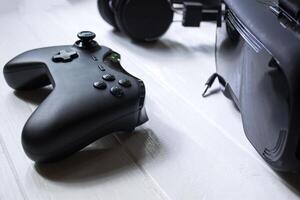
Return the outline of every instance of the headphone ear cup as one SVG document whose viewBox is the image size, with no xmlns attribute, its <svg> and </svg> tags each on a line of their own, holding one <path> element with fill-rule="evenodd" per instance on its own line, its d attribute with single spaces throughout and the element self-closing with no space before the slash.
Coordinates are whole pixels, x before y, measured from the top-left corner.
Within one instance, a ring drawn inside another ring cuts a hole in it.
<svg viewBox="0 0 300 200">
<path fill-rule="evenodd" d="M 113 1 L 111 0 L 98 0 L 98 4 L 97 2 L 99 12 L 101 16 L 105 21 L 111 25 L 116 29 L 118 29 L 115 19 L 114 13 L 111 8 L 110 5 L 110 1 Z"/>
<path fill-rule="evenodd" d="M 135 40 L 140 41 L 152 41 L 157 39 L 167 31 L 173 20 L 173 16 L 174 14 L 169 1 L 167 0 L 117 0 L 116 8 L 115 13 L 115 20 L 118 27 L 130 37 Z"/>
</svg>

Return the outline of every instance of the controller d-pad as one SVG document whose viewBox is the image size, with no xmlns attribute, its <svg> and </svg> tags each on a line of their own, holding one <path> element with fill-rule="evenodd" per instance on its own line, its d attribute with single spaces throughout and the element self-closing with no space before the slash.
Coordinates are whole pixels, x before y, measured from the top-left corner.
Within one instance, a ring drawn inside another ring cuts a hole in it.
<svg viewBox="0 0 300 200">
<path fill-rule="evenodd" d="M 57 53 L 57 54 L 53 56 L 52 60 L 55 62 L 70 62 L 74 59 L 78 57 L 78 53 L 76 51 L 72 50 L 62 50 Z"/>
</svg>

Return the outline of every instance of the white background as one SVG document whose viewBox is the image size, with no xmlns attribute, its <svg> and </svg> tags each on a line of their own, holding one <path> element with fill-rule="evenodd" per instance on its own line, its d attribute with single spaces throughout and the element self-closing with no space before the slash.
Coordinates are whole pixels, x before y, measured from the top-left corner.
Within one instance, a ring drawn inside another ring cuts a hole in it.
<svg viewBox="0 0 300 200">
<path fill-rule="evenodd" d="M 155 44 L 144 45 L 136 44 L 121 34 L 113 32 L 112 28 L 101 19 L 98 13 L 95 0 L 0 0 L 0 66 L 2 67 L 14 56 L 30 49 L 48 46 L 73 44 L 76 39 L 76 33 L 82 30 L 91 30 L 95 32 L 100 43 L 113 49 L 122 55 L 122 64 L 127 71 L 145 81 L 147 92 L 146 106 L 150 120 L 136 130 L 134 134 L 124 133 L 111 135 L 98 141 L 82 151 L 62 162 L 45 166 L 38 166 L 28 159 L 22 149 L 20 137 L 23 126 L 35 108 L 50 92 L 49 88 L 42 89 L 37 92 L 26 92 L 16 93 L 7 86 L 2 75 L 0 76 L 0 200 L 37 199 L 128 199 L 132 200 L 151 199 L 264 199 L 280 200 L 287 199 L 298 199 L 300 187 L 300 175 L 293 174 L 285 175 L 275 173 L 259 156 L 244 135 L 240 115 L 231 102 L 224 97 L 222 93 L 217 93 L 207 98 L 201 97 L 205 81 L 215 70 L 214 49 L 216 24 L 202 24 L 201 28 L 184 28 L 178 23 L 174 24 L 164 37 Z"/>
</svg>

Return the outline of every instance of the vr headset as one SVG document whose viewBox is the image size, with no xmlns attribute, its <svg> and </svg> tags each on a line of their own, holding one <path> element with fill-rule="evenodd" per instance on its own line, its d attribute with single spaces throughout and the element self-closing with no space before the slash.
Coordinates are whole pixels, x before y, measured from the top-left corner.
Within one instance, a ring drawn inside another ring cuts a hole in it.
<svg viewBox="0 0 300 200">
<path fill-rule="evenodd" d="M 140 41 L 152 41 L 157 39 L 166 32 L 173 20 L 174 11 L 183 14 L 182 26 L 199 26 L 201 21 L 215 21 L 218 26 L 216 48 L 217 71 L 206 83 L 208 89 L 216 78 L 224 87 L 224 95 L 233 101 L 241 113 L 245 133 L 250 142 L 267 163 L 276 170 L 296 172 L 300 170 L 300 31 L 300 1 L 294 0 L 229 0 L 199 1 L 137 0 L 98 0 L 98 7 L 101 15 L 107 22 L 133 39 Z"/>
</svg>

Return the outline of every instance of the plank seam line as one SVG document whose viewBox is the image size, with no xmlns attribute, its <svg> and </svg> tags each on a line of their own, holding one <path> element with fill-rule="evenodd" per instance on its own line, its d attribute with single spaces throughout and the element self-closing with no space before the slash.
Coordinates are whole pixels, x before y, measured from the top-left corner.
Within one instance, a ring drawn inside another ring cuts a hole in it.
<svg viewBox="0 0 300 200">
<path fill-rule="evenodd" d="M 18 177 L 18 174 L 14 164 L 13 163 L 13 162 L 10 156 L 9 155 L 8 149 L 7 148 L 2 137 L 2 134 L 0 134 L 0 143 L 1 147 L 3 150 L 4 156 L 5 156 L 9 166 L 15 179 L 17 185 L 19 189 L 21 194 L 23 197 L 23 199 L 27 200 L 30 198 L 28 198 L 24 189 Z"/>
<path fill-rule="evenodd" d="M 155 190 L 159 195 L 162 199 L 166 199 L 171 200 L 171 199 L 168 195 L 168 194 L 163 191 L 160 186 L 157 182 L 147 171 L 142 165 L 140 165 L 135 157 L 131 152 L 131 151 L 127 149 L 125 145 L 123 145 L 123 143 L 116 134 L 113 134 L 122 147 L 122 148 L 124 151 L 129 157 L 137 167 L 141 170 L 143 174 L 153 182 L 156 187 L 156 188 L 160 188 L 159 190 L 155 189 Z"/>
<path fill-rule="evenodd" d="M 203 113 L 199 108 L 196 108 L 196 112 L 200 114 L 202 118 L 206 119 L 210 124 L 216 127 L 220 131 L 223 136 L 229 140 L 241 150 L 254 159 L 270 172 L 274 175 L 274 172 L 268 167 L 265 164 L 261 159 L 248 151 L 247 150 L 244 146 L 235 140 L 227 131 L 223 129 L 223 127 L 215 122 L 207 113 Z M 180 99 L 187 104 L 192 106 L 193 108 L 193 104 L 189 101 L 181 96 L 173 87 L 168 87 L 171 85 L 167 82 L 162 80 L 157 80 L 162 87 L 173 92 L 176 97 Z M 136 59 L 132 58 L 128 58 L 131 62 L 135 62 Z M 155 75 L 151 72 L 149 74 L 151 76 Z"/>
</svg>

